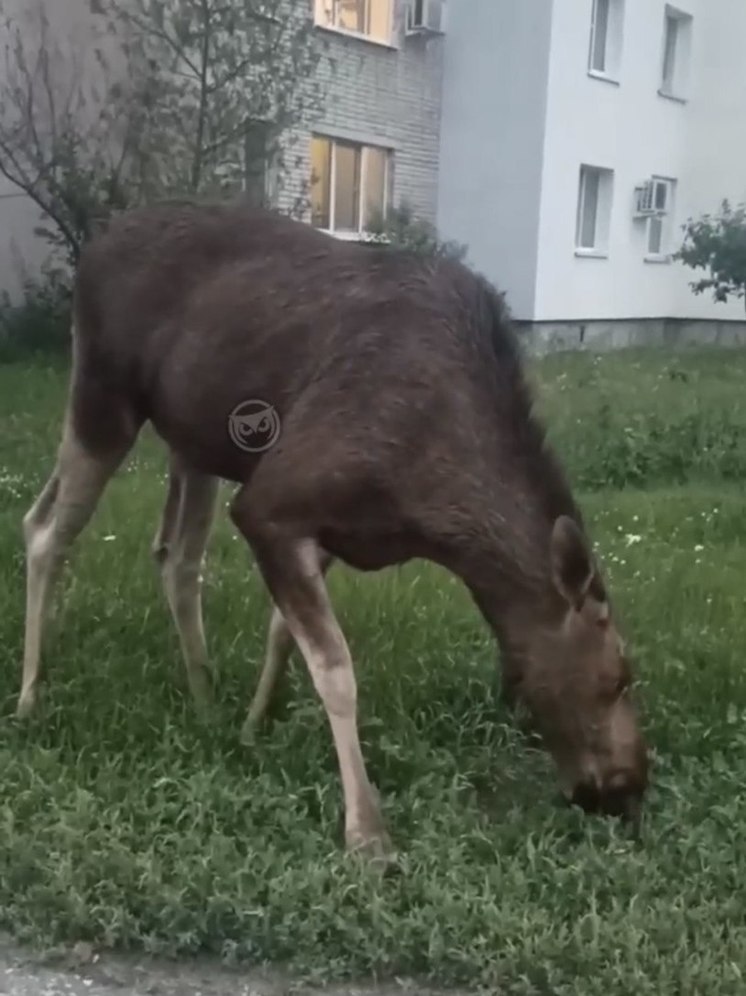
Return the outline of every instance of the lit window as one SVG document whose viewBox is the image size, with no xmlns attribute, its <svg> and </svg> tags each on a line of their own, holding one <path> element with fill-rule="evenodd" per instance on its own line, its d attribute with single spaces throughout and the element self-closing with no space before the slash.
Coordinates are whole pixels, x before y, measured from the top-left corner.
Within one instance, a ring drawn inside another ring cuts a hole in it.
<svg viewBox="0 0 746 996">
<path fill-rule="evenodd" d="M 582 165 L 580 171 L 575 245 L 577 254 L 605 254 L 608 249 L 613 181 L 613 170 L 586 165 Z"/>
<path fill-rule="evenodd" d="M 314 136 L 311 145 L 311 199 L 312 225 L 332 232 L 353 235 L 361 235 L 368 230 L 372 221 L 386 214 L 389 180 L 389 150 L 380 147 Z"/>
<path fill-rule="evenodd" d="M 392 0 L 315 0 L 315 15 L 316 23 L 326 27 L 356 33 L 379 41 L 390 42 L 392 30 Z"/>
</svg>

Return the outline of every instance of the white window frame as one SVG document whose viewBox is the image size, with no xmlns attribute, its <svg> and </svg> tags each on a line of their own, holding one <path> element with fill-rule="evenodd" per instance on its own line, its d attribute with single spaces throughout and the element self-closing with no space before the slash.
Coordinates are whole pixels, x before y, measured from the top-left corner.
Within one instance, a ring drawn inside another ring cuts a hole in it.
<svg viewBox="0 0 746 996">
<path fill-rule="evenodd" d="M 392 164 L 392 150 L 388 147 L 372 142 L 343 139 L 318 132 L 312 134 L 312 138 L 322 139 L 330 143 L 329 194 L 329 228 L 319 226 L 319 230 L 324 231 L 342 240 L 357 241 L 366 239 L 372 234 L 363 226 L 368 154 L 369 150 L 385 153 L 385 161 L 383 200 L 383 211 L 384 219 L 388 214 L 390 199 Z M 358 208 L 359 225 L 357 230 L 336 229 L 335 217 L 336 156 L 339 145 L 357 147 L 361 152 L 359 201 Z"/>
<path fill-rule="evenodd" d="M 614 181 L 614 170 L 587 163 L 581 163 L 579 171 L 575 239 L 575 255 L 581 257 L 608 258 L 609 250 Z M 583 235 L 585 227 L 586 215 L 592 196 L 595 196 L 593 245 L 583 245 Z M 598 179 L 595 195 L 591 195 L 591 181 Z"/>
<path fill-rule="evenodd" d="M 360 0 L 368 10 L 368 5 L 374 2 L 388 3 L 388 33 L 385 38 L 365 31 L 357 31 L 338 25 L 338 6 L 339 0 L 314 0 L 314 23 L 318 27 L 344 35 L 388 47 L 395 47 L 394 28 L 394 8 L 395 0 Z"/>
<path fill-rule="evenodd" d="M 676 187 L 676 182 L 674 178 L 657 175 L 653 175 L 651 179 L 655 184 L 664 186 L 666 191 L 665 205 L 663 209 L 657 209 L 645 219 L 645 261 L 655 263 L 670 263 L 672 259 L 672 236 L 674 225 L 674 207 Z M 653 229 L 660 225 L 660 243 L 657 251 L 651 250 L 651 245 Z M 656 199 L 654 207 L 658 204 Z"/>
<path fill-rule="evenodd" d="M 693 26 L 693 15 L 666 3 L 664 13 L 659 95 L 664 97 L 682 102 L 686 102 L 688 92 Z"/>
<path fill-rule="evenodd" d="M 624 34 L 625 0 L 592 0 L 590 31 L 587 72 L 590 77 L 608 82 L 618 84 L 620 79 Z M 599 31 L 605 22 L 605 35 L 602 48 L 603 54 L 602 60 L 597 60 L 599 37 Z"/>
</svg>

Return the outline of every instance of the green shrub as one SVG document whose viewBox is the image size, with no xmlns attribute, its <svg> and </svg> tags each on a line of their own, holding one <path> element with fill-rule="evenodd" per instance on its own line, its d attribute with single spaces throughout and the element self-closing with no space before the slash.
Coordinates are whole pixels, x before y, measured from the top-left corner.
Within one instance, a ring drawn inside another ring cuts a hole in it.
<svg viewBox="0 0 746 996">
<path fill-rule="evenodd" d="M 746 476 L 746 448 L 742 443 L 744 427 L 732 424 L 724 412 L 691 412 L 669 419 L 656 414 L 632 415 L 623 427 L 610 416 L 608 405 L 601 405 L 598 415 L 599 438 L 595 438 L 595 445 L 584 447 L 583 458 L 576 467 L 577 478 L 581 487 L 591 491 L 606 488 L 642 487 L 661 483 L 682 484 L 691 478 L 703 477 L 730 480 Z"/>
<path fill-rule="evenodd" d="M 459 260 L 464 260 L 468 248 L 454 241 L 442 240 L 435 227 L 428 221 L 417 216 L 411 206 L 405 201 L 398 206 L 389 210 L 385 218 L 379 214 L 372 219 L 369 225 L 369 234 L 366 240 L 369 244 L 378 245 L 382 244 L 427 256 L 444 257 Z"/>
<path fill-rule="evenodd" d="M 710 290 L 714 301 L 726 303 L 731 297 L 742 300 L 746 295 L 746 205 L 742 204 L 733 209 L 728 200 L 723 199 L 719 215 L 714 216 L 707 214 L 696 220 L 690 218 L 684 227 L 685 241 L 674 257 L 695 271 L 702 270 L 707 275 L 689 283 L 694 294 L 698 295 Z"/>
<path fill-rule="evenodd" d="M 68 277 L 64 271 L 49 267 L 38 277 L 27 277 L 24 282 L 22 300 L 15 304 L 6 291 L 0 295 L 0 363 L 15 362 L 37 354 L 65 355 L 69 348 L 69 336 L 71 289 Z"/>
</svg>

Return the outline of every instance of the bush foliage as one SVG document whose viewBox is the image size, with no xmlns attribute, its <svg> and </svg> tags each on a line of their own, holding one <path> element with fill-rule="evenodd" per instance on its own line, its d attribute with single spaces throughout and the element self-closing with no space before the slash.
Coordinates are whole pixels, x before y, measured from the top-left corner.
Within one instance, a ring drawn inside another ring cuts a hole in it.
<svg viewBox="0 0 746 996">
<path fill-rule="evenodd" d="M 746 204 L 733 208 L 727 200 L 723 200 L 720 213 L 714 216 L 707 214 L 696 220 L 690 219 L 684 228 L 686 235 L 684 244 L 674 257 L 694 270 L 704 270 L 707 275 L 689 284 L 697 296 L 710 289 L 716 302 L 727 302 L 730 297 L 741 298 L 746 297 Z"/>
<path fill-rule="evenodd" d="M 467 247 L 455 241 L 441 239 L 434 225 L 425 219 L 418 217 L 410 204 L 404 200 L 399 206 L 390 208 L 385 217 L 378 213 L 369 224 L 369 234 L 366 241 L 370 244 L 385 245 L 414 252 L 425 256 L 440 257 L 462 260 L 466 257 Z"/>
<path fill-rule="evenodd" d="M 21 301 L 13 302 L 7 292 L 0 293 L 0 364 L 27 359 L 37 354 L 66 355 L 69 348 L 70 307 L 71 293 L 68 273 L 64 270 L 46 266 L 39 277 L 28 277 L 24 280 Z"/>
</svg>

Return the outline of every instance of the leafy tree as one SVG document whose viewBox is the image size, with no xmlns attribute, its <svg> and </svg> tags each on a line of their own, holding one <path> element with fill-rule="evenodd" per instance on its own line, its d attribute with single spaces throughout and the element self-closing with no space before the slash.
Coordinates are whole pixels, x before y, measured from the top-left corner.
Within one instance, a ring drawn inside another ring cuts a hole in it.
<svg viewBox="0 0 746 996">
<path fill-rule="evenodd" d="M 243 189 L 258 202 L 277 195 L 289 162 L 298 125 L 314 117 L 323 106 L 322 75 L 316 72 L 322 57 L 321 43 L 313 29 L 310 5 L 284 0 L 99 0 L 96 5 L 108 21 L 111 32 L 126 39 L 128 55 L 153 82 L 144 134 L 142 154 L 148 189 L 159 194 L 225 194 Z"/>
<path fill-rule="evenodd" d="M 706 214 L 697 220 L 690 219 L 684 227 L 686 235 L 682 248 L 673 256 L 694 270 L 703 269 L 708 275 L 689 284 L 696 295 L 712 289 L 714 301 L 727 302 L 729 297 L 746 298 L 746 206 L 740 205 L 733 209 L 727 200 L 723 200 L 719 215 L 714 216 Z"/>
<path fill-rule="evenodd" d="M 398 207 L 390 208 L 385 217 L 379 212 L 374 218 L 369 226 L 369 234 L 366 241 L 373 244 L 385 244 L 427 256 L 446 257 L 457 260 L 463 260 L 467 252 L 467 247 L 451 240 L 440 240 L 436 227 L 426 220 L 417 216 L 409 203 L 404 201 Z"/>
</svg>

